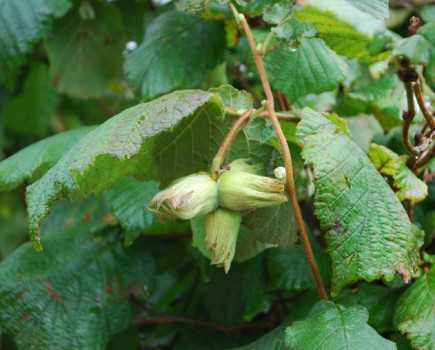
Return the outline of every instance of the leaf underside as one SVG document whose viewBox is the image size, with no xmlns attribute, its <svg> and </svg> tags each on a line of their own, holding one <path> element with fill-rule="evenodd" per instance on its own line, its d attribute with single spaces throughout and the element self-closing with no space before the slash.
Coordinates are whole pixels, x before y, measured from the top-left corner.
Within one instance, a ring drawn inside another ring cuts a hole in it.
<svg viewBox="0 0 435 350">
<path fill-rule="evenodd" d="M 41 250 L 39 239 L 39 227 L 43 219 L 48 215 L 50 206 L 53 201 L 68 195 L 74 199 L 96 194 L 120 181 L 130 174 L 143 180 L 158 179 L 165 183 L 173 179 L 205 168 L 212 156 L 209 152 L 213 152 L 219 145 L 219 137 L 225 133 L 213 120 L 223 118 L 223 105 L 218 95 L 200 91 L 188 90 L 170 94 L 153 101 L 130 108 L 113 117 L 83 138 L 52 168 L 39 180 L 27 188 L 26 200 L 28 205 L 30 236 L 35 248 Z"/>
</svg>

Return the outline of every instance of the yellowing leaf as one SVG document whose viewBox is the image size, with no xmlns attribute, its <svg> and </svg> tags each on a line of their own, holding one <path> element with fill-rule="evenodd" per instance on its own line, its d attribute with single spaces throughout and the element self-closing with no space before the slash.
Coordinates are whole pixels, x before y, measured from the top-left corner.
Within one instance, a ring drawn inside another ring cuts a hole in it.
<svg viewBox="0 0 435 350">
<path fill-rule="evenodd" d="M 399 190 L 395 193 L 400 201 L 410 200 L 415 203 L 424 200 L 428 194 L 428 186 L 416 176 L 406 165 L 407 156 L 400 157 L 395 153 L 386 147 L 381 145 L 371 144 L 370 149 L 368 154 L 372 162 L 381 174 L 392 177 L 394 180 L 393 186 Z"/>
</svg>

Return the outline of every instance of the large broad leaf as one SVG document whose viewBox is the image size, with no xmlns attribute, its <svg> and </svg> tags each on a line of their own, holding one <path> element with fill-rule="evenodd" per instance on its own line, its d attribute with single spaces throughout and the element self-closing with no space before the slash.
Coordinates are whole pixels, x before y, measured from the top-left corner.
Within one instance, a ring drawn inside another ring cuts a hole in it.
<svg viewBox="0 0 435 350">
<path fill-rule="evenodd" d="M 56 164 L 58 160 L 82 138 L 95 128 L 94 126 L 88 126 L 75 129 L 49 137 L 30 146 L 21 150 L 12 156 L 0 162 L 0 191 L 12 190 L 22 183 L 26 180 L 34 181 L 40 177 L 52 167 Z"/>
<path fill-rule="evenodd" d="M 373 41 L 370 37 L 358 31 L 350 24 L 336 19 L 332 13 L 326 12 L 310 7 L 307 7 L 299 11 L 294 11 L 294 17 L 301 21 L 312 23 L 316 29 L 320 38 L 324 40 L 327 45 L 336 52 L 351 59 L 357 58 L 364 62 L 371 62 L 387 58 L 391 54 L 388 52 L 375 56 L 370 53 L 369 48 L 369 44 Z"/>
<path fill-rule="evenodd" d="M 91 132 L 78 143 L 48 172 L 38 181 L 27 188 L 26 199 L 28 206 L 31 239 L 36 249 L 41 250 L 38 233 L 41 222 L 48 215 L 50 205 L 53 201 L 66 196 L 77 198 L 99 193 L 132 174 L 141 179 L 159 179 L 163 182 L 197 171 L 206 169 L 211 158 L 219 146 L 220 137 L 223 137 L 222 125 L 212 121 L 223 117 L 223 108 L 221 100 L 217 95 L 200 91 L 184 91 L 170 94 L 148 103 L 137 105 L 113 117 L 96 129 Z"/>
<path fill-rule="evenodd" d="M 392 279 L 397 270 L 407 280 L 414 269 L 418 260 L 418 250 L 408 217 L 400 202 L 366 155 L 351 139 L 344 134 L 338 125 L 324 116 L 306 107 L 302 113 L 302 120 L 298 126 L 297 136 L 304 148 L 302 155 L 307 162 L 314 166 L 314 181 L 317 191 L 315 204 L 316 208 L 315 212 L 320 221 L 321 228 L 327 232 L 326 236 L 333 265 L 332 294 L 336 294 L 347 284 L 362 279 L 372 281 L 383 277 L 388 280 Z"/>
<path fill-rule="evenodd" d="M 394 180 L 393 186 L 398 189 L 396 193 L 397 197 L 402 201 L 409 200 L 415 203 L 424 200 L 428 194 L 428 186 L 414 174 L 406 165 L 407 156 L 401 157 L 386 147 L 381 145 L 371 144 L 368 155 L 375 166 L 381 174 L 392 177 Z"/>
<path fill-rule="evenodd" d="M 108 91 L 109 83 L 120 78 L 122 70 L 122 51 L 125 44 L 121 16 L 118 10 L 112 4 L 96 2 L 85 2 L 80 6 L 87 6 L 87 15 L 83 14 L 84 10 L 76 7 L 64 18 L 56 22 L 53 29 L 53 35 L 48 38 L 46 45 L 50 66 L 50 73 L 52 81 L 58 90 L 79 97 L 93 97 L 100 96 Z"/>
<path fill-rule="evenodd" d="M 58 94 L 50 87 L 49 83 L 48 70 L 46 64 L 34 62 L 31 66 L 30 71 L 26 78 L 22 91 L 7 105 L 5 113 L 5 126 L 10 130 L 20 134 L 30 134 L 42 137 L 47 135 L 49 127 L 49 120 L 55 110 L 58 100 Z"/>
<path fill-rule="evenodd" d="M 151 257 L 139 246 L 124 248 L 116 236 L 108 232 L 102 232 L 100 236 L 88 232 L 90 228 L 83 227 L 65 232 L 55 232 L 46 236 L 46 251 L 43 255 L 35 252 L 29 244 L 24 245 L 0 264 L 0 278 L 2 282 L 0 286 L 0 323 L 3 331 L 13 337 L 18 349 L 104 349 L 111 336 L 127 328 L 130 324 L 133 309 L 129 301 L 130 292 L 143 293 L 144 286 L 150 286 L 154 278 L 154 263 Z"/>
<path fill-rule="evenodd" d="M 408 337 L 415 348 L 427 350 L 435 348 L 435 266 L 432 269 L 420 277 L 405 293 L 399 301 L 394 316 L 394 323 L 395 327 Z"/>
<path fill-rule="evenodd" d="M 287 329 L 285 338 L 286 344 L 293 350 L 315 349 L 334 350 L 338 349 L 383 350 L 393 350 L 397 348 L 394 343 L 383 338 L 372 328 L 367 323 L 369 315 L 366 309 L 360 306 L 354 306 L 347 309 L 342 306 L 322 300 L 315 305 L 310 312 L 306 320 L 295 322 Z"/>
<path fill-rule="evenodd" d="M 208 70 L 213 68 L 222 61 L 225 41 L 225 34 L 221 24 L 213 21 L 205 21 L 199 16 L 172 11 L 163 13 L 153 20 L 147 28 L 144 41 L 136 50 L 127 57 L 125 68 L 127 77 L 133 86 L 141 95 L 143 99 L 148 100 L 177 89 L 197 87 L 205 78 Z"/>
<path fill-rule="evenodd" d="M 25 57 L 23 54 L 30 52 L 33 48 L 36 41 L 44 37 L 50 29 L 53 19 L 64 15 L 71 5 L 67 0 L 0 0 L 0 83 L 4 82 L 13 74 L 17 71 L 18 67 L 25 62 Z"/>
<path fill-rule="evenodd" d="M 286 94 L 293 100 L 309 93 L 319 93 L 335 89 L 339 83 L 346 79 L 348 68 L 344 60 L 328 47 L 323 40 L 317 38 L 311 39 L 303 38 L 300 45 L 296 50 L 284 47 L 265 56 L 265 66 L 272 86 L 276 89 Z"/>
</svg>

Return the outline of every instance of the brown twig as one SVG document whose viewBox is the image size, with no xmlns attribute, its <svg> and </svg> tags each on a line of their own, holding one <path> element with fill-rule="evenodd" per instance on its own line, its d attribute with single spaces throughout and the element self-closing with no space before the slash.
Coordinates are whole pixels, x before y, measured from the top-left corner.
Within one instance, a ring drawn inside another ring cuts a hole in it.
<svg viewBox="0 0 435 350">
<path fill-rule="evenodd" d="M 196 319 L 175 315 L 159 313 L 154 313 L 154 312 L 149 315 L 137 318 L 132 321 L 132 325 L 136 326 L 146 324 L 164 324 L 168 323 L 177 324 L 190 324 L 203 327 L 208 327 L 213 328 L 219 331 L 226 332 L 232 332 L 245 329 L 270 329 L 275 326 L 275 322 L 273 318 L 264 321 L 252 322 L 243 324 L 239 324 L 226 326 L 215 326 L 209 321 Z"/>
<path fill-rule="evenodd" d="M 245 113 L 236 120 L 228 133 L 222 143 L 217 153 L 212 162 L 211 171 L 216 180 L 219 175 L 219 171 L 222 164 L 230 148 L 231 144 L 234 140 L 240 130 L 249 119 L 256 110 L 254 109 L 248 109 Z"/>
<path fill-rule="evenodd" d="M 259 102 L 262 100 L 261 99 L 256 93 L 248 82 L 241 76 L 240 72 L 236 69 L 235 69 L 228 64 L 227 65 L 227 70 L 237 81 L 243 88 L 251 94 L 255 101 Z"/>
<path fill-rule="evenodd" d="M 110 117 L 114 116 L 116 113 L 116 111 L 108 105 L 106 101 L 102 98 L 95 98 L 95 100 L 100 107 L 104 110 L 106 114 Z"/>
<path fill-rule="evenodd" d="M 413 88 L 417 101 L 422 112 L 430 129 L 435 130 L 435 119 L 431 112 L 426 108 L 423 97 L 421 87 L 420 81 L 418 79 L 415 83 Z"/>
<path fill-rule="evenodd" d="M 423 153 L 421 157 L 417 160 L 415 162 L 413 167 L 413 171 L 416 173 L 418 173 L 420 168 L 426 164 L 434 157 L 435 157 L 435 146 Z"/>
<path fill-rule="evenodd" d="M 296 194 L 296 190 L 294 180 L 292 160 L 288 144 L 280 125 L 274 107 L 274 100 L 263 62 L 262 55 L 257 48 L 249 25 L 246 19 L 243 15 L 239 15 L 236 18 L 242 26 L 247 37 L 253 55 L 266 97 L 266 101 L 265 106 L 278 138 L 283 155 L 283 158 L 286 170 L 286 179 L 288 191 L 302 241 L 306 254 L 320 297 L 325 300 L 328 300 L 325 288 L 323 284 L 311 246 L 308 237 L 304 224 L 301 211 Z M 233 11 L 237 16 L 237 11 L 230 2 Z"/>
<path fill-rule="evenodd" d="M 300 121 L 300 118 L 294 115 L 292 115 L 285 113 L 276 112 L 277 118 L 282 121 L 295 122 L 297 122 L 296 123 Z M 229 107 L 225 107 L 225 113 L 234 116 L 238 118 L 240 117 L 240 114 L 233 108 Z M 266 111 L 260 113 L 256 115 L 256 117 L 265 118 L 269 118 L 268 112 Z M 257 113 L 258 111 L 259 110 L 254 110 L 253 114 Z"/>
<path fill-rule="evenodd" d="M 408 205 L 408 216 L 411 223 L 414 221 L 414 203 L 410 200 L 407 201 Z"/>
<path fill-rule="evenodd" d="M 281 91 L 276 90 L 275 92 L 276 94 L 277 100 L 278 98 L 278 103 L 280 107 L 281 111 L 286 111 L 287 109 L 287 107 L 283 98 L 283 95 L 279 92 Z"/>
<path fill-rule="evenodd" d="M 283 94 L 283 98 L 286 105 L 286 110 L 291 111 L 289 110 L 293 110 L 293 109 L 292 105 L 291 105 L 289 100 L 285 94 Z"/>
<path fill-rule="evenodd" d="M 412 82 L 404 82 L 405 90 L 406 91 L 408 111 L 404 111 L 402 116 L 403 120 L 402 135 L 402 139 L 404 144 L 411 154 L 418 156 L 421 154 L 415 147 L 411 145 L 409 138 L 409 129 L 412 122 L 416 114 L 414 103 L 414 99 L 412 86 Z"/>
<path fill-rule="evenodd" d="M 276 115 L 279 120 L 283 121 L 296 122 L 296 123 L 300 121 L 300 119 L 299 117 L 283 113 L 276 112 Z M 258 116 L 258 117 L 263 118 L 269 118 L 269 114 L 266 110 L 266 112 L 260 113 Z"/>
<path fill-rule="evenodd" d="M 435 180 L 435 172 L 433 172 L 425 176 L 424 180 L 422 180 L 426 183 L 427 183 L 433 180 L 434 178 Z"/>
</svg>

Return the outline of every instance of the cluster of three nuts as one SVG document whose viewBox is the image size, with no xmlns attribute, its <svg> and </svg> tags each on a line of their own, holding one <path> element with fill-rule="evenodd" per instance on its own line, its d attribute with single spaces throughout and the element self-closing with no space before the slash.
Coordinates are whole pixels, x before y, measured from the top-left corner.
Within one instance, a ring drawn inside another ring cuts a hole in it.
<svg viewBox="0 0 435 350">
<path fill-rule="evenodd" d="M 241 210 L 253 209 L 272 206 L 282 203 L 288 200 L 284 193 L 284 185 L 282 181 L 264 176 L 252 174 L 255 167 L 248 165 L 242 159 L 229 164 L 229 170 L 223 172 L 217 181 L 213 180 L 210 175 L 204 173 L 194 174 L 178 179 L 165 189 L 157 194 L 148 205 L 148 209 L 156 213 L 160 217 L 173 219 L 177 218 L 185 220 L 205 216 L 206 232 L 206 245 L 212 252 L 212 264 L 225 267 L 227 273 L 234 256 L 238 232 L 242 219 Z"/>
</svg>

